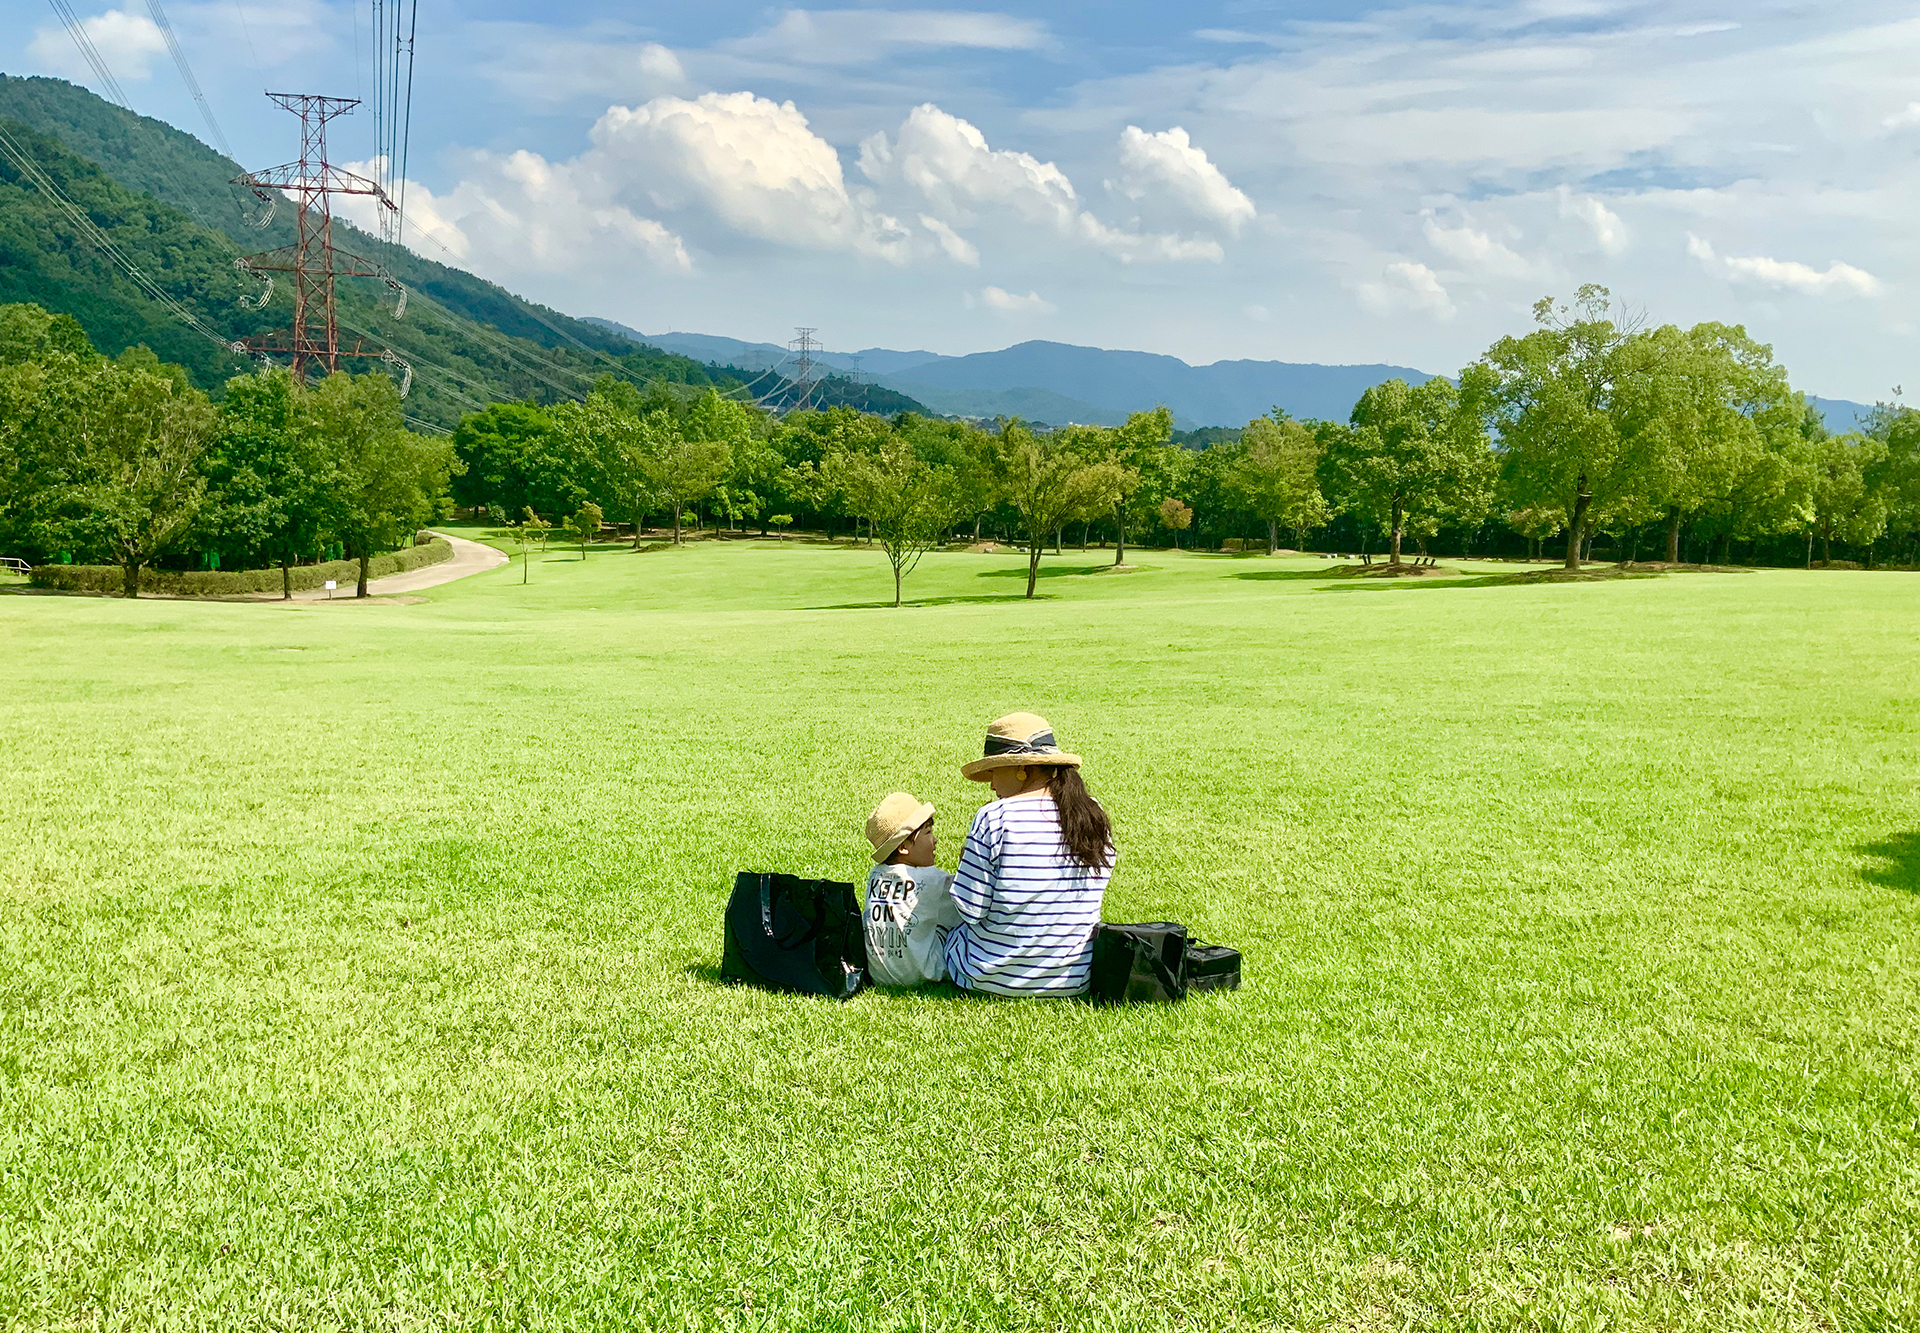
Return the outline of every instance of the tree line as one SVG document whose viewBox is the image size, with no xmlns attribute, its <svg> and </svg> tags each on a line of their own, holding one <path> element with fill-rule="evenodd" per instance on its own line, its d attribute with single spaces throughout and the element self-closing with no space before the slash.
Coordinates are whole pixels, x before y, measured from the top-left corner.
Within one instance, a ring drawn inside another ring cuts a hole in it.
<svg viewBox="0 0 1920 1333">
<path fill-rule="evenodd" d="M 1883 407 L 1868 430 L 1831 434 L 1768 348 L 1734 325 L 1648 326 L 1590 285 L 1567 304 L 1539 303 L 1533 332 L 1502 338 L 1452 380 L 1391 381 L 1366 390 L 1345 422 L 1295 421 L 1279 410 L 1193 449 L 1176 444 L 1165 409 L 1136 414 L 1120 427 L 1069 426 L 1044 432 L 1012 420 L 989 427 L 904 413 L 885 419 L 843 408 L 768 416 L 720 398 L 602 383 L 582 404 L 498 404 L 461 422 L 454 445 L 467 470 L 453 484 L 461 503 L 496 513 L 568 513 L 589 501 L 643 529 L 659 517 L 680 541 L 682 523 L 800 525 L 867 536 L 888 550 L 898 584 L 925 548 L 970 529 L 1027 547 L 1030 594 L 1044 548 L 1110 542 L 1120 563 L 1130 538 L 1179 542 L 1185 530 L 1210 546 L 1254 534 L 1274 552 L 1286 533 L 1301 547 L 1316 539 L 1401 564 L 1410 545 L 1429 559 L 1436 542 L 1464 555 L 1540 550 L 1557 537 L 1574 569 L 1604 540 L 1615 559 L 1730 561 L 1735 542 L 1774 552 L 1796 537 L 1831 562 L 1834 544 L 1867 556 L 1887 540 L 1911 559 L 1920 540 L 1920 415 Z"/>
<path fill-rule="evenodd" d="M 1558 537 L 1573 569 L 1604 541 L 1614 558 L 1730 559 L 1736 542 L 1780 556 L 1784 543 L 1804 541 L 1803 560 L 1888 546 L 1912 559 L 1920 539 L 1920 413 L 1886 406 L 1864 430 L 1831 435 L 1767 348 L 1733 325 L 1647 326 L 1591 285 L 1566 304 L 1539 303 L 1532 332 L 1502 338 L 1456 377 L 1371 387 L 1342 422 L 1293 420 L 1278 410 L 1192 449 L 1177 442 L 1166 409 L 1136 413 L 1122 425 L 1039 429 L 1013 419 L 986 425 L 903 412 L 887 418 L 841 406 L 776 415 L 694 385 L 657 382 L 645 389 L 607 375 L 578 402 L 501 402 L 463 417 L 449 442 L 408 433 L 387 377 L 335 375 L 310 388 L 277 371 L 232 378 L 217 404 L 143 349 L 101 358 L 73 322 L 27 306 L 0 308 L 0 543 L 29 554 L 72 553 L 121 565 L 132 589 L 140 565 L 192 556 L 255 568 L 312 559 L 333 545 L 361 560 L 431 516 L 437 503 L 457 503 L 508 521 L 566 519 L 583 541 L 605 516 L 632 525 L 635 546 L 656 523 L 680 543 L 686 524 L 766 532 L 792 526 L 870 540 L 889 556 L 897 600 L 923 552 L 968 533 L 1025 548 L 1031 597 L 1045 551 L 1109 543 L 1116 565 L 1142 540 L 1219 546 L 1232 539 L 1327 545 L 1400 564 L 1408 555 L 1534 553 Z"/>
<path fill-rule="evenodd" d="M 185 370 L 140 347 L 111 358 L 98 354 L 75 319 L 25 304 L 0 306 L 0 549 L 37 563 L 53 561 L 118 565 L 125 596 L 137 596 L 142 568 L 200 560 L 212 568 L 281 568 L 286 596 L 291 596 L 289 566 L 334 556 L 359 561 L 359 595 L 366 595 L 367 565 L 375 552 L 410 544 L 417 527 L 434 516 L 456 463 L 449 440 L 407 430 L 396 384 L 386 374 L 333 375 L 310 387 L 295 382 L 289 370 L 276 369 L 230 378 L 217 404 L 195 386 Z"/>
</svg>

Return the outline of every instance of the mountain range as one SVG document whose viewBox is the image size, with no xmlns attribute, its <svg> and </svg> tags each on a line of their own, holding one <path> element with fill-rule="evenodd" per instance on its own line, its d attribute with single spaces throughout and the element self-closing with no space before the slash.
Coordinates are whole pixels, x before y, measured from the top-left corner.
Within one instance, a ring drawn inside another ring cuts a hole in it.
<svg viewBox="0 0 1920 1333">
<path fill-rule="evenodd" d="M 1338 365 L 1251 360 L 1222 361 L 1197 366 L 1168 355 L 1094 348 L 1036 340 L 999 350 L 959 356 L 873 347 L 853 352 L 817 351 L 813 359 L 842 372 L 855 373 L 948 415 L 985 418 L 1010 415 L 1047 423 L 1119 424 L 1131 412 L 1166 404 L 1180 429 L 1240 426 L 1278 406 L 1296 418 L 1346 419 L 1360 395 L 1369 387 L 1397 377 L 1415 385 L 1433 377 L 1429 372 L 1388 364 Z M 756 371 L 792 365 L 793 352 L 779 344 L 684 332 L 644 334 L 612 321 L 587 317 L 587 321 L 659 349 L 702 362 Z M 1813 397 L 1833 431 L 1850 430 L 1870 408 L 1852 401 Z"/>
</svg>

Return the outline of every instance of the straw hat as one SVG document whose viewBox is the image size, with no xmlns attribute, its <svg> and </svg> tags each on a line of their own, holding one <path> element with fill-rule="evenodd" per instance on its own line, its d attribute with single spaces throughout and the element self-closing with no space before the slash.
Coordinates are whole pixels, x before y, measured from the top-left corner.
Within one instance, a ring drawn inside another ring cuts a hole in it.
<svg viewBox="0 0 1920 1333">
<path fill-rule="evenodd" d="M 911 836 L 936 813 L 933 804 L 922 802 L 907 792 L 894 792 L 884 798 L 866 822 L 865 834 L 874 847 L 873 859 L 876 864 L 884 862 Z"/>
<path fill-rule="evenodd" d="M 1004 716 L 990 724 L 985 741 L 983 758 L 964 765 L 961 771 L 964 777 L 976 781 L 986 781 L 990 772 L 1001 768 L 1046 765 L 1080 767 L 1081 757 L 1060 750 L 1050 723 L 1037 714 L 1021 712 Z"/>
</svg>

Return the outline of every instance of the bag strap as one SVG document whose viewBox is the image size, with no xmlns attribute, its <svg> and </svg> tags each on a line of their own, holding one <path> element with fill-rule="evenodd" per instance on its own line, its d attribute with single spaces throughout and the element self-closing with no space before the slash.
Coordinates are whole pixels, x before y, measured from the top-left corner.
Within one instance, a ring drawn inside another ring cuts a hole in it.
<svg viewBox="0 0 1920 1333">
<path fill-rule="evenodd" d="M 772 921 L 771 887 L 771 875 L 763 873 L 759 877 L 760 908 L 763 931 L 769 937 L 773 937 L 774 933 Z"/>
<path fill-rule="evenodd" d="M 1158 982 L 1172 995 L 1183 995 L 1186 988 L 1184 982 L 1176 978 L 1163 956 L 1163 948 L 1156 942 L 1152 943 L 1136 935 L 1130 937 L 1136 962 L 1145 957 Z"/>
<path fill-rule="evenodd" d="M 1152 967 L 1160 982 L 1170 994 L 1180 995 L 1185 993 L 1185 983 L 1175 977 L 1172 971 L 1161 956 L 1157 948 L 1149 953 Z"/>
</svg>

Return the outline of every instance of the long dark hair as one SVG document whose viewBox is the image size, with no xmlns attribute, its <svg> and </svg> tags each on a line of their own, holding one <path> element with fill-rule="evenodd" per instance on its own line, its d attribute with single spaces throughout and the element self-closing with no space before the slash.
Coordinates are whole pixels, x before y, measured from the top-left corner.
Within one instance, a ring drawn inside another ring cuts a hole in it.
<svg viewBox="0 0 1920 1333">
<path fill-rule="evenodd" d="M 1076 767 L 1058 764 L 1050 769 L 1046 786 L 1055 803 L 1063 840 L 1074 860 L 1091 869 L 1106 869 L 1112 862 L 1114 857 L 1110 821 L 1105 811 L 1089 792 Z"/>
</svg>

